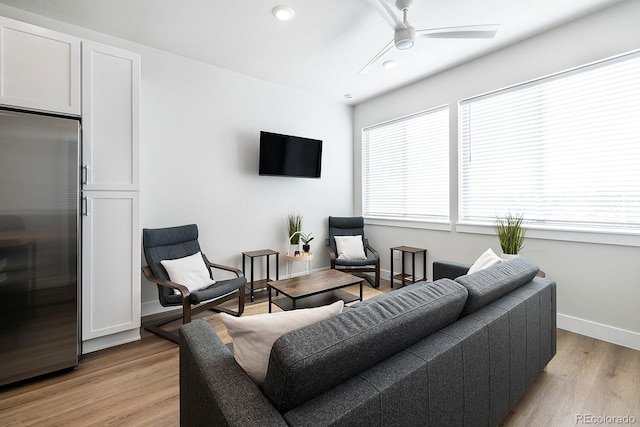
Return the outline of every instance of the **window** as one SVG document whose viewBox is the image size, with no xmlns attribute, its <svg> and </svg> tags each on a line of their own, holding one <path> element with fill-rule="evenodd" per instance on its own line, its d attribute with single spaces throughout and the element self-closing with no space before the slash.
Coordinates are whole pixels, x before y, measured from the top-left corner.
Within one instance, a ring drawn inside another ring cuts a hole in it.
<svg viewBox="0 0 640 427">
<path fill-rule="evenodd" d="M 532 227 L 578 231 L 634 233 L 640 229 L 640 52 L 635 52 L 513 87 L 461 101 L 460 222 L 464 224 L 493 224 L 496 215 L 522 214 Z"/>
<path fill-rule="evenodd" d="M 409 221 L 449 223 L 449 107 L 444 106 L 363 129 L 363 216 L 370 219 L 383 219 Z"/>
</svg>

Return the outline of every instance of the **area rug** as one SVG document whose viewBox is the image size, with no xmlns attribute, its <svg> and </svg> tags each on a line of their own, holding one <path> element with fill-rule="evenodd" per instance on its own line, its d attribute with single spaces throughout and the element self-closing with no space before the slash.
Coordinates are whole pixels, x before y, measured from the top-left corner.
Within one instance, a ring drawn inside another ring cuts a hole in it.
<svg viewBox="0 0 640 427">
<path fill-rule="evenodd" d="M 215 314 L 210 316 L 201 318 L 210 324 L 214 330 L 220 337 L 224 343 L 228 343 L 232 341 L 230 336 L 228 334 L 226 328 L 220 319 L 220 314 Z M 259 314 L 268 313 L 268 301 L 267 301 L 246 305 L 242 316 L 249 316 Z M 384 293 L 383 292 L 365 285 L 363 288 L 363 300 L 365 300 Z M 357 287 L 344 288 L 346 291 L 351 292 L 357 295 L 358 291 Z M 272 312 L 277 312 L 282 311 L 280 308 L 272 304 Z"/>
</svg>

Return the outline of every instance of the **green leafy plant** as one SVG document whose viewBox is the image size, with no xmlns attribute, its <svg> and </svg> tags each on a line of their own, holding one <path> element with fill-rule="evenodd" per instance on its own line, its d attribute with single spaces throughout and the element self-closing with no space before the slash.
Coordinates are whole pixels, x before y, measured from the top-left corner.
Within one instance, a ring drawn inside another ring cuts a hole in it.
<svg viewBox="0 0 640 427">
<path fill-rule="evenodd" d="M 301 232 L 302 220 L 303 217 L 299 214 L 289 214 L 286 219 L 286 226 L 289 240 L 291 245 L 299 244 Z"/>
<path fill-rule="evenodd" d="M 523 215 L 513 215 L 510 213 L 504 217 L 497 216 L 494 228 L 498 237 L 503 253 L 517 255 L 523 247 L 526 230 L 523 226 Z"/>
<path fill-rule="evenodd" d="M 308 245 L 310 241 L 311 241 L 315 238 L 311 235 L 313 234 L 311 232 L 307 234 L 303 233 L 300 233 L 300 240 L 303 244 Z"/>
</svg>

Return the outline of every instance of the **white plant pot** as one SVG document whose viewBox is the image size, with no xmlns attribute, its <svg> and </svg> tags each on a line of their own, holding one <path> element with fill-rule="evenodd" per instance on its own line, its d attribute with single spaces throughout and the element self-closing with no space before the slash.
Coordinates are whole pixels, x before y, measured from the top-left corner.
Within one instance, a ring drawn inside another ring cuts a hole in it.
<svg viewBox="0 0 640 427">
<path fill-rule="evenodd" d="M 503 253 L 502 252 L 501 257 L 503 261 L 508 261 L 512 259 L 518 258 L 520 256 L 517 254 L 507 254 Z"/>
</svg>

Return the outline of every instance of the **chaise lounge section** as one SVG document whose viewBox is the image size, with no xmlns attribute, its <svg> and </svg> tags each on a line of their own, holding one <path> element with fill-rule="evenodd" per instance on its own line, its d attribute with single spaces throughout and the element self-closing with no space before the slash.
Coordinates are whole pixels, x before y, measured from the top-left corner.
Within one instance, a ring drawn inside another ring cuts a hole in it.
<svg viewBox="0 0 640 427">
<path fill-rule="evenodd" d="M 235 361 L 231 347 L 223 343 L 208 324 L 198 320 L 182 327 L 180 353 L 181 425 L 276 426 L 331 426 L 346 425 L 387 426 L 498 425 L 556 353 L 556 283 L 536 276 L 538 268 L 526 259 L 516 259 L 452 280 L 448 278 L 414 284 L 346 308 L 341 314 L 290 332 L 277 339 L 272 347 L 265 385 L 259 389 Z"/>
</svg>

